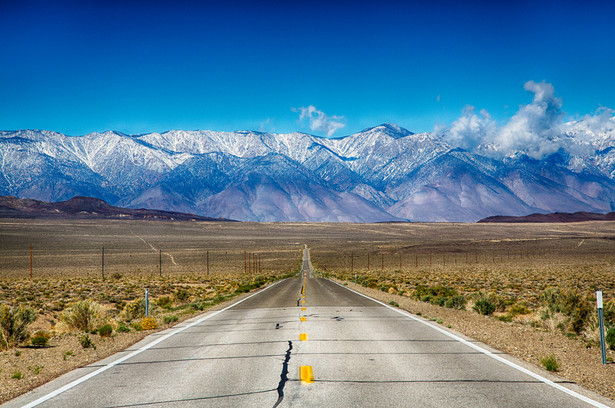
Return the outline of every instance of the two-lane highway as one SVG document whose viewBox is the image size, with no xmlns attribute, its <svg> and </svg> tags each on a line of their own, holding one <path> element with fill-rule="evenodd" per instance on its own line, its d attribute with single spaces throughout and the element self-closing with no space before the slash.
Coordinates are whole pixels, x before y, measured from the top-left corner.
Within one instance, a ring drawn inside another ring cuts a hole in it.
<svg viewBox="0 0 615 408">
<path fill-rule="evenodd" d="M 244 407 L 378 407 L 391 406 L 444 407 L 575 407 L 606 406 L 535 374 L 525 371 L 500 354 L 492 354 L 474 342 L 469 342 L 423 320 L 377 302 L 333 282 L 312 276 L 308 248 L 304 250 L 303 270 L 298 277 L 277 283 L 219 312 L 211 312 L 169 330 L 151 336 L 128 350 L 96 364 L 75 371 L 6 404 L 5 408 L 21 406 L 60 407 Z"/>
</svg>

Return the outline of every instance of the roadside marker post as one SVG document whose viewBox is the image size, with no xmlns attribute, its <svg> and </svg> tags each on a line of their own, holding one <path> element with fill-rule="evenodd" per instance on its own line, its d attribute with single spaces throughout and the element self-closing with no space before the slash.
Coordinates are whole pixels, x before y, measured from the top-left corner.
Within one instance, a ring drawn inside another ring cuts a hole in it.
<svg viewBox="0 0 615 408">
<path fill-rule="evenodd" d="M 146 288 L 145 291 L 145 316 L 148 317 L 149 317 L 149 289 Z"/>
<path fill-rule="evenodd" d="M 598 290 L 596 293 L 597 309 L 598 307 L 599 324 L 600 336 L 601 350 L 602 364 L 607 364 L 606 357 L 605 337 L 604 332 L 603 303 L 602 294 L 602 290 Z"/>
</svg>

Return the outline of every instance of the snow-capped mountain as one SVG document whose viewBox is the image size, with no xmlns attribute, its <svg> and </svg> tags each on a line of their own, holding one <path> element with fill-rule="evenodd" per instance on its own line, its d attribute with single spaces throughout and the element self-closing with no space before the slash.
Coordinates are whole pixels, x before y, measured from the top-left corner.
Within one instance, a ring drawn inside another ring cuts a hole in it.
<svg viewBox="0 0 615 408">
<path fill-rule="evenodd" d="M 568 125 L 562 137 L 568 147 L 539 160 L 518 154 L 502 158 L 489 157 L 450 146 L 442 136 L 431 133 L 415 134 L 395 125 L 385 124 L 341 138 L 329 139 L 302 133 L 278 134 L 255 132 L 172 131 L 129 136 L 118 132 L 93 133 L 83 136 L 67 136 L 56 132 L 29 130 L 0 132 L 0 194 L 49 201 L 66 200 L 74 196 L 90 196 L 103 199 L 114 205 L 136 208 L 144 207 L 249 221 L 320 221 L 367 222 L 404 220 L 421 221 L 475 221 L 492 215 L 524 215 L 537 212 L 613 211 L 615 207 L 615 127 L 608 121 L 598 134 L 582 120 Z"/>
</svg>

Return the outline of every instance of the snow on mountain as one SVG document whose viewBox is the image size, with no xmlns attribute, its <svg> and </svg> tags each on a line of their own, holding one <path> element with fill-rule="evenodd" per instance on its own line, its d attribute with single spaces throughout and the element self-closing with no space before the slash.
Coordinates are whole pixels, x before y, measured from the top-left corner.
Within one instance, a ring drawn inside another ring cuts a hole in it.
<svg viewBox="0 0 615 408">
<path fill-rule="evenodd" d="M 562 150 L 539 160 L 519 154 L 499 159 L 455 148 L 438 135 L 431 133 L 415 134 L 396 125 L 384 124 L 341 138 L 329 139 L 302 133 L 276 134 L 248 131 L 225 132 L 177 130 L 139 135 L 127 135 L 117 132 L 94 133 L 83 136 L 68 136 L 49 131 L 25 130 L 0 132 L 0 194 L 51 201 L 65 200 L 77 195 L 97 197 L 119 206 L 155 208 L 249 221 L 308 221 L 363 222 L 407 220 L 420 221 L 473 221 L 493 215 L 523 215 L 535 212 L 613 211 L 615 207 L 615 120 L 597 115 L 566 124 L 559 140 Z"/>
</svg>

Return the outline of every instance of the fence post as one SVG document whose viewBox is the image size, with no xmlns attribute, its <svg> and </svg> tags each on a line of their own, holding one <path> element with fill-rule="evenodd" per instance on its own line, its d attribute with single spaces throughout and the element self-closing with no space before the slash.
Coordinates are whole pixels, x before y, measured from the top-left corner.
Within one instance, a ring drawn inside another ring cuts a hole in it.
<svg viewBox="0 0 615 408">
<path fill-rule="evenodd" d="M 102 248 L 102 278 L 103 282 L 105 280 L 104 271 L 104 245 Z"/>
</svg>

